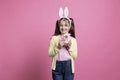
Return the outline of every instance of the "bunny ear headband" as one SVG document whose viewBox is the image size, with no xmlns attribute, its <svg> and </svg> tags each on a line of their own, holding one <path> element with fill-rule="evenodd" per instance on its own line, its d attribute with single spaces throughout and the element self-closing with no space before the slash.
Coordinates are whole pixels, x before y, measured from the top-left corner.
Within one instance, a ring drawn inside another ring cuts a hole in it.
<svg viewBox="0 0 120 80">
<path fill-rule="evenodd" d="M 67 18 L 69 21 L 71 26 L 71 21 L 70 18 L 68 17 L 69 11 L 68 8 L 66 6 L 64 10 L 64 13 L 63 13 L 63 9 L 62 8 L 59 9 L 59 16 L 61 20 L 61 18 Z M 64 15 L 63 15 L 64 14 Z"/>
</svg>

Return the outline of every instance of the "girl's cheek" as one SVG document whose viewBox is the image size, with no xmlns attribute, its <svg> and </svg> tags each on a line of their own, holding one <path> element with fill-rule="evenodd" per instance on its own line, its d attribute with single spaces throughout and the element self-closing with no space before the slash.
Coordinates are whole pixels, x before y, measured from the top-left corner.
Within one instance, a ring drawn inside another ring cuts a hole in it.
<svg viewBox="0 0 120 80">
<path fill-rule="evenodd" d="M 68 31 L 70 31 L 70 27 L 69 26 Z"/>
</svg>

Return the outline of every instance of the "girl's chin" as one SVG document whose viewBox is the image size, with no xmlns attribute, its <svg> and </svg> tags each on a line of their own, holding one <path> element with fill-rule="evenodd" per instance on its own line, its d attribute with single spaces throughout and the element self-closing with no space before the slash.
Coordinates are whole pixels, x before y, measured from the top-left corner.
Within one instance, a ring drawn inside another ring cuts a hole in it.
<svg viewBox="0 0 120 80">
<path fill-rule="evenodd" d="M 60 33 L 65 34 L 69 32 L 64 32 L 64 31 Z"/>
<path fill-rule="evenodd" d="M 60 34 L 66 34 L 68 32 L 63 32 Z"/>
</svg>

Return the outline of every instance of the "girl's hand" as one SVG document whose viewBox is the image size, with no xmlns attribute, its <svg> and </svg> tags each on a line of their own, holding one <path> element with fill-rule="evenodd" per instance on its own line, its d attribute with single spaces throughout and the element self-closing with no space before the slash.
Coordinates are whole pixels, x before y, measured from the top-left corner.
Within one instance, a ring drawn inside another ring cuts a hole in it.
<svg viewBox="0 0 120 80">
<path fill-rule="evenodd" d="M 70 49 L 71 43 L 71 39 L 69 42 L 65 43 L 65 45 L 64 45 L 68 51 L 69 47 Z"/>
<path fill-rule="evenodd" d="M 62 40 L 61 39 L 58 45 L 58 47 L 59 49 L 64 46 L 64 41 Z"/>
<path fill-rule="evenodd" d="M 71 44 L 71 40 L 70 40 L 67 45 L 67 49 L 69 49 L 72 43 Z"/>
<path fill-rule="evenodd" d="M 71 44 L 71 39 L 68 43 L 68 47 L 70 47 L 72 43 Z"/>
</svg>

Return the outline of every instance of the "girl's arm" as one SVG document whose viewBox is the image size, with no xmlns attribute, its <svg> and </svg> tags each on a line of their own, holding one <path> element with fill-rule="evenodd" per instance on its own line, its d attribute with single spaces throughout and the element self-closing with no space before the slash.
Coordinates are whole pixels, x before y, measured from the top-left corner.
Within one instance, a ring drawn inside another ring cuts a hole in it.
<svg viewBox="0 0 120 80">
<path fill-rule="evenodd" d="M 55 41 L 55 36 L 53 36 L 50 41 L 49 47 L 48 54 L 50 57 L 54 57 L 59 51 L 59 49 L 60 48 L 56 47 L 55 43 L 56 39 Z"/>
<path fill-rule="evenodd" d="M 77 42 L 75 38 L 74 37 L 71 41 L 71 45 L 68 50 L 72 58 L 75 59 L 77 58 Z"/>
</svg>

